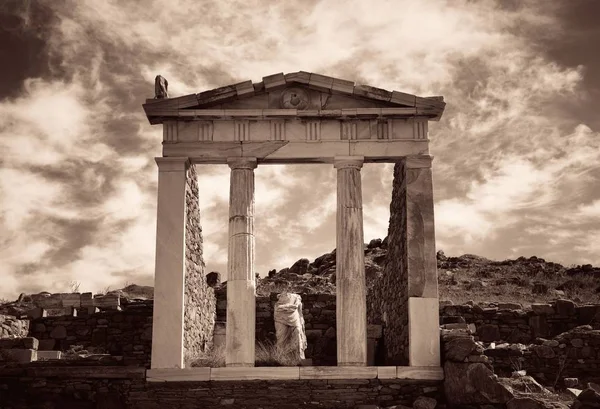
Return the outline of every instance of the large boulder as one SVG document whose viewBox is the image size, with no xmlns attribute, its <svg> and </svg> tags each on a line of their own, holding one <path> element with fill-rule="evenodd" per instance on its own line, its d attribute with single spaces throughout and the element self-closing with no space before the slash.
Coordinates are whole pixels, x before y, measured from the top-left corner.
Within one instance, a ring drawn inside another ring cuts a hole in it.
<svg viewBox="0 0 600 409">
<path fill-rule="evenodd" d="M 593 388 L 594 385 L 588 384 L 588 388 L 584 390 L 580 393 L 572 404 L 571 409 L 596 409 L 600 408 L 600 395 L 599 391 Z"/>
<path fill-rule="evenodd" d="M 477 346 L 472 336 L 467 337 L 459 337 L 451 339 L 444 343 L 444 355 L 446 360 L 458 362 L 462 362 L 475 350 Z"/>
<path fill-rule="evenodd" d="M 445 396 L 449 405 L 468 405 L 491 404 L 505 404 L 514 397 L 512 390 L 501 384 L 498 380 L 497 376 L 483 363 L 460 363 L 447 361 L 444 365 L 445 378 L 444 382 Z"/>
</svg>

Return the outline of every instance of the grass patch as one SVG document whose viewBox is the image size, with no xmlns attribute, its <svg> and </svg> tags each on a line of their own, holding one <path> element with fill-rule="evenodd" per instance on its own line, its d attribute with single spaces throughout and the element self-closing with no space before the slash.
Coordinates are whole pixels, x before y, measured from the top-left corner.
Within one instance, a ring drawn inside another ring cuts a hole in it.
<svg viewBox="0 0 600 409">
<path fill-rule="evenodd" d="M 299 358 L 294 356 L 290 350 L 285 350 L 268 341 L 264 343 L 258 342 L 255 349 L 255 367 L 262 367 L 298 366 L 300 362 Z M 186 367 L 209 367 L 214 368 L 221 367 L 225 367 L 225 346 L 215 348 L 211 349 L 194 357 L 188 359 L 186 363 Z"/>
</svg>

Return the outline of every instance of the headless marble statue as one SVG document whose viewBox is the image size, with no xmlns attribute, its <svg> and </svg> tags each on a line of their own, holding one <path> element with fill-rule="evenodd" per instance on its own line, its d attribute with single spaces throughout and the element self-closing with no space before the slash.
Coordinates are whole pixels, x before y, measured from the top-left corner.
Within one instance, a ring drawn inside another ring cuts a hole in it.
<svg viewBox="0 0 600 409">
<path fill-rule="evenodd" d="M 304 321 L 302 311 L 302 303 L 300 295 L 292 293 L 283 293 L 278 295 L 278 300 L 275 305 L 274 311 L 274 315 L 277 343 L 277 347 L 287 352 L 295 358 L 302 360 L 306 358 L 304 352 L 307 347 L 307 342 L 305 334 Z"/>
<path fill-rule="evenodd" d="M 168 93 L 168 82 L 165 78 L 160 75 L 157 75 L 155 79 L 155 99 L 160 99 L 169 98 Z"/>
</svg>

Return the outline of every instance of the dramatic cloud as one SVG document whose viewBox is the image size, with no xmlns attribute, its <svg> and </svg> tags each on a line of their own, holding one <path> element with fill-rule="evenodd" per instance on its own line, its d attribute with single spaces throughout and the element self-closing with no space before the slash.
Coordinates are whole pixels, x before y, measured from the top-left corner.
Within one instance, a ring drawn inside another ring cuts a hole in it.
<svg viewBox="0 0 600 409">
<path fill-rule="evenodd" d="M 569 264 L 587 262 L 600 264 L 600 191 L 594 188 L 600 180 L 600 140 L 597 130 L 583 120 L 589 93 L 582 85 L 586 75 L 586 66 L 566 66 L 552 59 L 545 46 L 570 35 L 561 18 L 569 2 L 529 1 L 525 2 L 461 1 L 313 1 L 270 3 L 236 1 L 210 2 L 169 1 L 38 2 L 20 10 L 24 31 L 36 33 L 45 46 L 31 77 L 24 78 L 15 94 L 0 100 L 0 221 L 1 297 L 15 298 L 19 292 L 64 291 L 71 280 L 81 281 L 81 291 L 97 291 L 131 282 L 151 285 L 153 277 L 157 172 L 153 158 L 160 155 L 161 130 L 146 121 L 140 104 L 153 95 L 153 79 L 158 72 L 167 78 L 173 97 L 279 72 L 310 71 L 420 95 L 443 95 L 448 104 L 442 120 L 429 126 L 434 168 L 437 247 L 449 254 L 468 252 L 496 258 L 534 255 Z M 264 166 L 256 170 L 257 271 L 263 275 L 271 268 L 281 269 L 301 257 L 313 258 L 335 247 L 335 170 L 330 166 Z M 229 168 L 221 166 L 198 167 L 207 269 L 226 273 Z M 365 240 L 386 236 L 393 166 L 369 164 L 363 168 Z M 32 22 L 45 16 L 38 32 Z"/>
</svg>

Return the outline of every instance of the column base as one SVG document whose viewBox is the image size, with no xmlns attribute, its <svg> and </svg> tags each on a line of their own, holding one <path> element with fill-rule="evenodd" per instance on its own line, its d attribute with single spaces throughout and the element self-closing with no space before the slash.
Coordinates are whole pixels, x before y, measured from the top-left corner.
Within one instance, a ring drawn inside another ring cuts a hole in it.
<svg viewBox="0 0 600 409">
<path fill-rule="evenodd" d="M 439 302 L 438 298 L 428 298 L 410 297 L 408 305 L 409 323 L 409 365 L 412 367 L 440 367 L 440 343 L 439 320 Z"/>
</svg>

